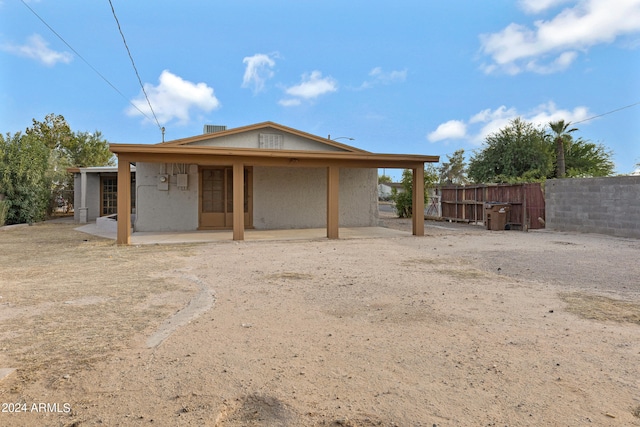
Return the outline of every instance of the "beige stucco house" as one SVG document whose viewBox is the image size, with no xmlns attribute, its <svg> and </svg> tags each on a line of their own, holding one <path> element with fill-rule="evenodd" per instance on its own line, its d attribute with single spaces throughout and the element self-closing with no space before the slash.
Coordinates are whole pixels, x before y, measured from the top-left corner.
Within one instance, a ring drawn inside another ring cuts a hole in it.
<svg viewBox="0 0 640 427">
<path fill-rule="evenodd" d="M 233 129 L 216 127 L 214 132 L 153 145 L 137 144 L 110 144 L 110 150 L 118 157 L 117 178 L 117 212 L 132 212 L 132 190 L 136 217 L 118 215 L 118 243 L 129 244 L 132 227 L 134 231 L 185 231 L 215 229 L 231 229 L 235 240 L 242 240 L 246 228 L 267 229 L 313 228 L 326 227 L 328 238 L 338 238 L 339 227 L 376 226 L 378 221 L 377 200 L 377 168 L 410 168 L 417 174 L 415 182 L 423 183 L 424 162 L 438 162 L 438 156 L 387 154 L 376 154 L 271 122 L 267 122 Z M 423 221 L 414 221 L 414 234 L 424 234 Z M 424 209 L 422 198 L 414 198 L 416 205 L 418 213 Z M 135 165 L 135 185 L 131 191 L 131 165 Z"/>
</svg>

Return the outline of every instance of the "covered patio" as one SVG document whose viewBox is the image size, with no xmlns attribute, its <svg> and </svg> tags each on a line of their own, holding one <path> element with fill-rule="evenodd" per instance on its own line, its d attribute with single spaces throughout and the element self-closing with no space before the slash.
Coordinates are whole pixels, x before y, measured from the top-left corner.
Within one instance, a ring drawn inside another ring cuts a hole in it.
<svg viewBox="0 0 640 427">
<path fill-rule="evenodd" d="M 203 166 L 227 166 L 232 168 L 233 178 L 233 229 L 225 235 L 234 240 L 243 240 L 250 230 L 245 230 L 244 201 L 245 181 L 244 167 L 262 166 L 267 167 L 319 168 L 326 169 L 326 228 L 321 231 L 328 239 L 336 239 L 340 237 L 339 211 L 339 180 L 341 168 L 366 168 L 370 169 L 387 168 L 411 169 L 413 176 L 413 212 L 424 212 L 424 164 L 428 162 L 438 162 L 439 156 L 395 154 L 380 154 L 363 152 L 314 151 L 215 147 L 215 146 L 161 144 L 155 145 L 127 144 L 111 144 L 110 149 L 118 158 L 118 189 L 117 208 L 118 212 L 131 212 L 131 165 L 137 162 L 160 163 L 179 163 Z M 118 215 L 116 243 L 128 245 L 132 243 L 132 227 L 130 215 Z M 412 234 L 416 236 L 424 236 L 424 221 L 421 215 L 413 217 Z"/>
</svg>

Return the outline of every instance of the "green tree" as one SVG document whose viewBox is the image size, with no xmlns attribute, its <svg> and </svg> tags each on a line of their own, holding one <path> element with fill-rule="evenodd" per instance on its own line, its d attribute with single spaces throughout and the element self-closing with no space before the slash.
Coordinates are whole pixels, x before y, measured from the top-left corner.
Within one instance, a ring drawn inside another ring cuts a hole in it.
<svg viewBox="0 0 640 427">
<path fill-rule="evenodd" d="M 2 156 L 0 163 L 1 172 L 0 177 L 0 193 L 4 193 L 8 207 L 6 219 L 7 224 L 24 223 L 30 223 L 44 219 L 49 197 L 49 188 L 47 178 L 48 163 L 50 151 L 46 145 L 40 140 L 31 135 L 18 133 L 12 135 L 7 132 L 6 136 L 0 135 L 0 152 Z"/>
<path fill-rule="evenodd" d="M 97 130 L 93 133 L 83 132 L 74 133 L 62 115 L 48 114 L 42 122 L 33 119 L 32 127 L 27 128 L 26 133 L 8 134 L 0 140 L 0 194 L 4 194 L 2 212 L 8 206 L 6 217 L 7 223 L 31 222 L 43 219 L 47 213 L 51 212 L 57 201 L 64 191 L 73 189 L 72 177 L 67 171 L 68 166 L 82 167 L 111 165 L 115 164 L 113 154 L 109 151 L 108 143 Z"/>
<path fill-rule="evenodd" d="M 51 113 L 47 115 L 42 122 L 32 119 L 32 126 L 26 129 L 26 134 L 33 136 L 41 141 L 50 149 L 63 149 L 70 144 L 74 137 L 70 127 L 63 116 Z"/>
<path fill-rule="evenodd" d="M 98 166 L 115 165 L 114 155 L 109 150 L 108 142 L 103 138 L 101 132 L 95 131 L 94 133 L 84 132 L 75 132 L 73 136 L 60 150 L 66 158 L 69 164 L 76 167 L 85 167 Z"/>
<path fill-rule="evenodd" d="M 378 176 L 378 184 L 388 184 L 392 183 L 392 181 L 391 177 L 385 174 Z"/>
<path fill-rule="evenodd" d="M 538 181 L 555 177 L 564 169 L 562 176 L 577 177 L 608 176 L 614 173 L 613 153 L 601 144 L 596 144 L 581 138 L 574 140 L 571 134 L 575 129 L 569 129 L 569 124 L 562 121 L 552 123 L 553 135 L 518 118 L 512 121 L 504 128 L 486 137 L 484 149 L 473 154 L 469 164 L 468 175 L 475 182 L 525 182 Z M 562 151 L 560 155 L 558 149 L 562 145 Z"/>
<path fill-rule="evenodd" d="M 468 182 L 466 174 L 466 165 L 464 157 L 464 149 L 459 149 L 451 155 L 447 155 L 449 162 L 443 162 L 438 169 L 439 181 L 442 184 L 454 184 L 458 185 L 465 184 Z"/>
<path fill-rule="evenodd" d="M 570 144 L 564 145 L 564 151 L 566 162 L 566 176 L 571 177 L 595 177 L 610 176 L 614 174 L 615 166 L 613 159 L 613 152 L 601 144 L 597 144 L 579 138 L 575 140 L 570 140 Z"/>
<path fill-rule="evenodd" d="M 109 150 L 108 142 L 104 139 L 98 130 L 93 133 L 85 132 L 73 132 L 62 115 L 48 114 L 43 121 L 33 120 L 32 127 L 26 129 L 27 134 L 43 142 L 50 150 L 47 178 L 50 191 L 47 213 L 51 214 L 59 199 L 63 197 L 65 192 L 73 191 L 73 180 L 71 175 L 66 172 L 68 167 L 82 167 L 115 165 L 114 156 Z"/>
<path fill-rule="evenodd" d="M 392 189 L 392 198 L 397 215 L 401 218 L 408 218 L 412 217 L 413 175 L 412 171 L 408 169 L 403 170 L 401 183 L 402 185 L 402 191 L 399 191 L 395 188 Z M 430 164 L 425 168 L 424 175 L 424 203 L 427 204 L 428 200 L 428 189 L 432 187 L 438 178 L 437 171 L 434 166 Z"/>
<path fill-rule="evenodd" d="M 505 127 L 487 137 L 485 141 L 485 147 L 480 151 L 474 153 L 469 162 L 468 175 L 471 180 L 477 183 L 531 181 L 545 179 L 553 170 L 553 154 L 545 131 L 517 117 Z"/>
<path fill-rule="evenodd" d="M 556 178 L 561 178 L 566 176 L 566 163 L 565 159 L 566 145 L 568 145 L 572 142 L 571 133 L 577 131 L 577 128 L 568 129 L 571 123 L 563 120 L 558 120 L 558 121 L 548 123 L 553 133 L 552 137 L 555 144 L 556 154 Z"/>
</svg>

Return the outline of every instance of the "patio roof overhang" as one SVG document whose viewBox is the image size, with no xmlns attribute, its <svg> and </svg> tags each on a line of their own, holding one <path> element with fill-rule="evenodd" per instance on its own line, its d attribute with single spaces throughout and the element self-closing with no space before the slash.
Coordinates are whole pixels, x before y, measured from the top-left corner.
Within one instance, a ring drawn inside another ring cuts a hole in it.
<svg viewBox="0 0 640 427">
<path fill-rule="evenodd" d="M 215 147 L 211 146 L 158 144 L 154 145 L 128 144 L 110 144 L 110 150 L 118 156 L 118 212 L 130 212 L 130 163 L 140 162 L 161 163 L 181 163 L 202 165 L 233 166 L 233 240 L 244 240 L 244 217 L 243 213 L 244 189 L 244 166 L 321 168 L 327 168 L 327 237 L 337 239 L 339 235 L 339 168 L 399 168 L 413 170 L 413 212 L 424 212 L 424 164 L 439 161 L 439 156 L 434 156 L 403 154 L 382 154 L 359 151 L 313 151 Z M 117 244 L 130 244 L 131 220 L 129 215 L 119 215 Z M 412 215 L 413 235 L 424 236 L 424 219 L 422 215 Z"/>
<path fill-rule="evenodd" d="M 376 168 L 413 168 L 420 164 L 439 161 L 439 156 L 400 154 L 383 154 L 363 152 L 327 151 L 276 150 L 241 148 L 229 148 L 206 146 L 183 146 L 126 144 L 110 144 L 110 150 L 120 158 L 128 161 L 186 163 L 202 165 L 232 164 L 239 161 L 247 165 L 307 167 L 326 167 L 330 166 L 345 167 Z"/>
</svg>

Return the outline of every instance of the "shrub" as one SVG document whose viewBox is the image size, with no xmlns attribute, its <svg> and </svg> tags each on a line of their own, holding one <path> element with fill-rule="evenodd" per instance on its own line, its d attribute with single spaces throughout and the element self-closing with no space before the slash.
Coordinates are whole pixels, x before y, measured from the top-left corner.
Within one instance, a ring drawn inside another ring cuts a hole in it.
<svg viewBox="0 0 640 427">
<path fill-rule="evenodd" d="M 0 200 L 0 226 L 1 226 L 5 225 L 8 212 L 9 208 L 9 202 L 6 200 Z"/>
</svg>

